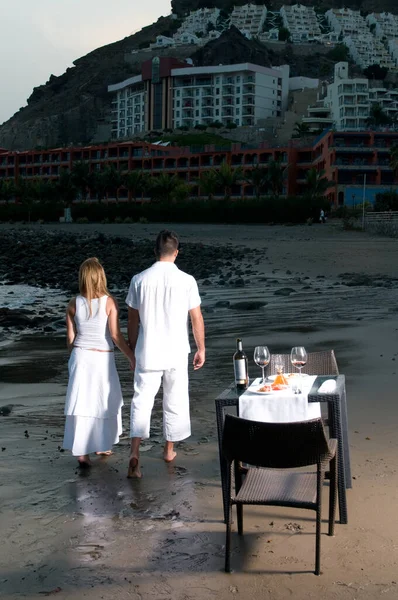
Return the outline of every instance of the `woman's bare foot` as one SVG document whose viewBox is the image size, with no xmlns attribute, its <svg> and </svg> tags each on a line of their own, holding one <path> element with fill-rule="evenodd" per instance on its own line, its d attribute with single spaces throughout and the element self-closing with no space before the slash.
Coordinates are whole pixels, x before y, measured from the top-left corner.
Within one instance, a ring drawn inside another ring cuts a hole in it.
<svg viewBox="0 0 398 600">
<path fill-rule="evenodd" d="M 111 450 L 106 450 L 108 451 L 103 451 L 95 452 L 96 455 L 101 456 L 108 456 L 113 455 L 113 451 Z"/>
<path fill-rule="evenodd" d="M 79 456 L 77 460 L 78 460 L 79 466 L 81 468 L 88 468 L 92 466 L 92 464 L 89 455 L 81 455 L 83 456 Z"/>
<path fill-rule="evenodd" d="M 164 448 L 163 457 L 165 462 L 168 463 L 172 462 L 175 458 L 177 454 L 174 450 L 174 443 L 172 442 L 166 442 Z"/>
<path fill-rule="evenodd" d="M 127 478 L 141 478 L 142 476 L 139 465 L 139 460 L 138 458 L 134 456 L 130 456 Z"/>
</svg>

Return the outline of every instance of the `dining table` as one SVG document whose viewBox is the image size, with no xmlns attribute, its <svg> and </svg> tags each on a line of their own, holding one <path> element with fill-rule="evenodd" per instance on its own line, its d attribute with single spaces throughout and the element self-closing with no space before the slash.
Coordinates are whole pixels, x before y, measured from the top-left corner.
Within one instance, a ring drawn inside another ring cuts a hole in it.
<svg viewBox="0 0 398 600">
<path fill-rule="evenodd" d="M 305 420 L 320 417 L 322 412 L 327 414 L 322 415 L 329 429 L 329 436 L 338 440 L 338 494 L 339 520 L 341 524 L 348 524 L 347 499 L 346 490 L 352 487 L 352 483 L 348 435 L 348 424 L 345 375 L 338 375 L 315 375 L 301 380 L 298 395 L 296 389 L 290 385 L 284 393 L 267 388 L 267 392 L 259 392 L 261 388 L 259 380 L 251 380 L 248 389 L 244 392 L 238 393 L 235 383 L 232 383 L 215 399 L 220 467 L 224 515 L 225 521 L 228 502 L 227 493 L 227 472 L 228 466 L 222 451 L 222 440 L 225 415 L 229 411 L 243 418 L 248 418 L 252 420 L 272 422 L 287 422 Z"/>
</svg>

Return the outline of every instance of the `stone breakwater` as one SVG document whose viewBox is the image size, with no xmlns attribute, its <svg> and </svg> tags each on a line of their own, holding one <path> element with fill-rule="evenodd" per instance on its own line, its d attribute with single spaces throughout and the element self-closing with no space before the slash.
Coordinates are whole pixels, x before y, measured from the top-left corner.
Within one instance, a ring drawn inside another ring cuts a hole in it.
<svg viewBox="0 0 398 600">
<path fill-rule="evenodd" d="M 143 240 L 135 241 L 126 237 L 110 236 L 99 233 L 77 235 L 69 232 L 33 231 L 28 229 L 2 231 L 0 235 L 0 278 L 9 286 L 21 284 L 42 288 L 58 289 L 72 295 L 78 293 L 78 269 L 82 261 L 91 256 L 96 256 L 104 266 L 107 275 L 109 290 L 123 302 L 132 276 L 150 266 L 154 261 L 154 240 Z M 240 288 L 245 286 L 248 276 L 255 274 L 255 265 L 261 260 L 259 251 L 231 244 L 222 246 L 191 243 L 183 243 L 178 259 L 178 267 L 191 274 L 205 286 L 215 285 Z M 51 328 L 44 315 L 38 315 L 37 309 L 12 309 L 2 306 L 0 310 L 0 327 L 13 327 L 19 330 L 49 325 L 49 332 Z"/>
</svg>

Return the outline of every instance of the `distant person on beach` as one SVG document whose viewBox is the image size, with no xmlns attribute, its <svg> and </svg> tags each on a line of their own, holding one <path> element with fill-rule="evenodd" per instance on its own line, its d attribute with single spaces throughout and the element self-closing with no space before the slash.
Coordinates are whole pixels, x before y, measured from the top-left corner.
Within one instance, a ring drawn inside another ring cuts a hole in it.
<svg viewBox="0 0 398 600">
<path fill-rule="evenodd" d="M 70 450 L 76 456 L 81 467 L 89 467 L 91 463 L 89 455 L 94 452 L 98 455 L 110 455 L 112 445 L 118 443 L 122 431 L 121 410 L 123 399 L 114 356 L 114 344 L 124 353 L 133 367 L 134 355 L 120 331 L 117 303 L 108 291 L 105 272 L 97 258 L 89 258 L 81 264 L 79 271 L 79 286 L 80 294 L 69 302 L 66 315 L 67 333 L 67 346 L 71 353 L 68 365 L 69 379 L 66 397 L 65 411 L 66 419 L 63 447 Z"/>
<path fill-rule="evenodd" d="M 131 406 L 131 453 L 129 463 L 128 477 L 141 477 L 139 462 L 139 449 L 141 440 L 149 438 L 151 413 L 157 393 L 163 381 L 163 426 L 165 441 L 163 457 L 167 464 L 175 459 L 174 443 L 185 439 L 191 435 L 188 382 L 188 355 L 190 351 L 188 332 L 188 314 L 192 324 L 193 333 L 197 349 L 193 359 L 194 370 L 201 368 L 205 361 L 205 343 L 204 324 L 200 306 L 201 302 L 196 281 L 193 277 L 179 270 L 175 264 L 179 251 L 179 240 L 174 232 L 163 230 L 157 236 L 155 248 L 156 261 L 151 267 L 132 278 L 126 301 L 128 305 L 128 326 L 129 344 L 135 354 L 134 394 Z"/>
<path fill-rule="evenodd" d="M 326 219 L 324 210 L 322 209 L 321 208 L 319 220 L 321 223 L 325 223 Z"/>
</svg>

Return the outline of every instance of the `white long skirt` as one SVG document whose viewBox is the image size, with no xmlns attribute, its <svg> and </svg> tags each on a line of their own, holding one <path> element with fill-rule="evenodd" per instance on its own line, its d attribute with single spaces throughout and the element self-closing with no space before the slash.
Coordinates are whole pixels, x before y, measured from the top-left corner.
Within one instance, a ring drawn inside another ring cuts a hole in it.
<svg viewBox="0 0 398 600">
<path fill-rule="evenodd" d="M 66 416 L 65 431 L 63 444 L 63 448 L 70 450 L 74 456 L 81 456 L 95 452 L 110 450 L 114 444 L 119 443 L 119 438 L 122 433 L 122 428 L 121 409 L 117 416 L 104 419 L 92 417 L 74 416 Z"/>
<path fill-rule="evenodd" d="M 72 352 L 68 363 L 69 379 L 65 407 L 66 421 L 63 448 L 72 451 L 73 455 L 79 456 L 111 449 L 112 445 L 118 443 L 122 430 L 121 409 L 123 402 L 120 383 L 115 364 L 114 353 L 98 352 L 76 348 Z"/>
</svg>

